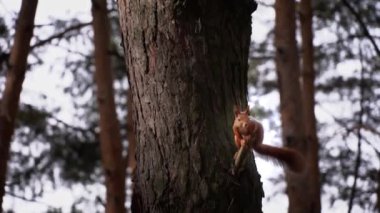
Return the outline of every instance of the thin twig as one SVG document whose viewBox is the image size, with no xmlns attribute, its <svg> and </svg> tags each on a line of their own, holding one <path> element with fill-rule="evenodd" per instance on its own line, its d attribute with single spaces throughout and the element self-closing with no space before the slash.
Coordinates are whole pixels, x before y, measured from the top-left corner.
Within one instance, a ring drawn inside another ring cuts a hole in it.
<svg viewBox="0 0 380 213">
<path fill-rule="evenodd" d="M 380 150 L 373 145 L 371 141 L 370 141 L 366 138 L 363 137 L 364 142 L 368 143 L 366 144 L 368 145 L 372 148 L 378 157 L 380 158 Z"/>
<path fill-rule="evenodd" d="M 46 39 L 38 41 L 29 48 L 32 49 L 33 49 L 44 45 L 51 42 L 51 41 L 55 39 L 59 39 L 63 37 L 66 34 L 72 31 L 76 31 L 81 29 L 82 28 L 86 26 L 88 26 L 92 24 L 92 22 L 87 22 L 89 23 L 81 23 L 74 25 L 73 25 L 58 33 L 51 36 Z"/>
<path fill-rule="evenodd" d="M 351 192 L 349 200 L 348 213 L 351 213 L 357 187 L 357 181 L 359 174 L 359 169 L 361 162 L 361 146 L 362 140 L 361 127 L 363 123 L 364 107 L 364 80 L 363 82 L 364 76 L 364 72 L 363 63 L 362 63 L 361 68 L 360 89 L 360 106 L 359 119 L 358 124 L 359 122 L 359 128 L 357 131 L 358 144 L 357 149 L 357 156 L 355 161 L 354 176 L 354 180 L 353 184 L 351 188 Z M 362 56 L 361 47 L 360 50 L 360 61 L 362 62 Z"/>
<path fill-rule="evenodd" d="M 362 29 L 364 35 L 369 39 L 373 46 L 378 56 L 380 56 L 380 49 L 377 45 L 373 37 L 370 33 L 366 25 L 362 19 L 360 15 L 350 4 L 347 0 L 342 0 L 343 6 L 344 4 L 355 17 L 357 21 Z"/>
</svg>

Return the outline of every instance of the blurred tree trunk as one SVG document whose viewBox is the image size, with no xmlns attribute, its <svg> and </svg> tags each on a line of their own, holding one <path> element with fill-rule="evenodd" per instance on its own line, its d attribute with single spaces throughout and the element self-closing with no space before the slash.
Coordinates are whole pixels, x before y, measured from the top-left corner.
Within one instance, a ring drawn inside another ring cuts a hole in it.
<svg viewBox="0 0 380 213">
<path fill-rule="evenodd" d="M 127 93 L 128 98 L 127 107 L 128 112 L 127 113 L 127 137 L 128 143 L 127 162 L 127 167 L 129 171 L 130 169 L 130 173 L 133 173 L 136 167 L 136 157 L 135 159 L 136 151 L 136 138 L 132 113 L 133 109 L 132 96 L 132 92 L 130 88 Z"/>
<path fill-rule="evenodd" d="M 133 116 L 136 123 L 137 151 L 136 186 L 140 194 L 141 212 L 261 212 L 261 202 L 263 194 L 259 177 L 252 156 L 244 172 L 238 177 L 234 178 L 229 172 L 235 149 L 232 139 L 233 104 L 246 105 L 248 56 L 251 28 L 251 13 L 255 10 L 256 4 L 253 0 L 227 1 L 206 0 L 192 1 L 174 1 L 120 0 L 118 3 L 125 53 L 133 99 Z"/>
<path fill-rule="evenodd" d="M 14 41 L 8 65 L 9 67 L 6 77 L 5 89 L 1 98 L 0 107 L 0 185 L 0 205 L 1 207 L 5 190 L 5 184 L 10 145 L 11 139 L 14 131 L 15 119 L 17 114 L 20 96 L 27 66 L 27 58 L 30 47 L 30 41 L 33 35 L 34 21 L 38 0 L 22 0 L 21 7 L 17 22 Z"/>
<path fill-rule="evenodd" d="M 132 204 L 130 210 L 133 212 L 140 212 L 141 207 L 140 207 L 138 202 L 134 202 L 134 200 L 139 199 L 138 196 L 140 196 L 135 190 L 133 179 L 135 178 L 136 158 L 136 136 L 133 119 L 132 113 L 133 109 L 132 96 L 132 90 L 129 88 L 127 92 L 127 138 L 128 142 L 127 159 L 127 174 L 132 181 L 131 185 L 128 189 L 130 190 L 132 194 L 130 196 Z"/>
<path fill-rule="evenodd" d="M 320 173 L 318 164 L 319 160 L 318 154 L 319 148 L 319 144 L 316 129 L 316 119 L 314 111 L 315 102 L 314 81 L 315 77 L 314 62 L 313 36 L 312 23 L 312 5 L 311 0 L 301 0 L 300 5 L 300 19 L 301 27 L 302 49 L 302 65 L 301 70 L 303 103 L 305 128 L 305 132 L 308 145 L 307 159 L 309 180 L 309 194 L 308 196 L 311 201 L 310 213 L 318 213 L 321 211 L 320 192 Z"/>
<path fill-rule="evenodd" d="M 288 147 L 293 148 L 299 151 L 305 156 L 307 156 L 307 143 L 305 133 L 303 114 L 303 106 L 299 78 L 300 76 L 299 59 L 296 41 L 295 0 L 277 0 L 275 3 L 276 18 L 275 16 L 275 35 L 276 57 L 276 67 L 278 78 L 280 97 L 280 105 L 282 129 L 282 137 L 284 145 Z M 288 212 L 293 213 L 298 213 L 313 212 L 311 203 L 310 192 L 310 182 L 307 175 L 308 171 L 301 174 L 296 174 L 286 170 L 287 193 L 289 200 L 289 207 Z"/>
<path fill-rule="evenodd" d="M 102 163 L 104 169 L 106 185 L 106 213 L 115 213 L 126 212 L 125 205 L 125 168 L 122 156 L 122 149 L 119 123 L 117 117 L 114 98 L 113 85 L 113 81 L 109 51 L 110 42 L 109 23 L 107 15 L 107 5 L 106 0 L 93 0 L 92 3 L 93 25 L 94 31 L 95 55 L 95 79 L 97 87 L 97 97 L 100 114 L 100 136 Z"/>
</svg>

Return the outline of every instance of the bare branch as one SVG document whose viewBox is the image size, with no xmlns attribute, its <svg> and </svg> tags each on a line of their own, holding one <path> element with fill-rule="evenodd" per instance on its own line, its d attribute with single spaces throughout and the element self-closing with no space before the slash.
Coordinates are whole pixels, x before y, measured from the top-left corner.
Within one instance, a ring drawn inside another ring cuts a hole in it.
<svg viewBox="0 0 380 213">
<path fill-rule="evenodd" d="M 373 36 L 370 33 L 368 29 L 365 24 L 360 15 L 350 4 L 347 0 L 342 0 L 342 2 L 349 10 L 355 17 L 363 31 L 363 34 L 369 39 L 373 46 L 378 56 L 380 56 L 380 49 L 377 45 L 375 41 Z"/>
<path fill-rule="evenodd" d="M 355 161 L 354 174 L 354 180 L 353 184 L 351 188 L 351 192 L 349 200 L 348 211 L 348 213 L 351 213 L 356 192 L 357 186 L 357 181 L 359 174 L 359 170 L 361 163 L 361 148 L 362 138 L 361 129 L 360 127 L 357 131 L 358 144 L 357 147 L 357 156 Z M 364 74 L 363 63 L 362 66 L 360 78 L 360 107 L 358 124 L 361 127 L 363 123 L 364 109 L 364 86 L 365 88 L 364 81 Z M 362 62 L 363 60 L 361 48 L 360 49 L 360 61 Z"/>
<path fill-rule="evenodd" d="M 73 31 L 78 31 L 82 28 L 88 26 L 92 24 L 92 22 L 87 22 L 89 23 L 82 23 L 71 26 L 62 31 L 47 38 L 48 39 L 41 40 L 37 42 L 30 47 L 32 49 L 39 47 L 51 42 L 52 40 L 56 39 L 60 39 L 66 34 Z"/>
</svg>

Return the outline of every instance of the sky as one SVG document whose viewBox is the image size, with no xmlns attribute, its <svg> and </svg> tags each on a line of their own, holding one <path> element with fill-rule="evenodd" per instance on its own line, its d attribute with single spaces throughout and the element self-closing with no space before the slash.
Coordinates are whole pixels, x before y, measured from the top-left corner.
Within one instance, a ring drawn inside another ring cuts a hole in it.
<svg viewBox="0 0 380 213">
<path fill-rule="evenodd" d="M 57 47 L 49 49 L 49 52 L 42 53 L 41 58 L 44 58 L 46 65 L 38 66 L 39 70 L 35 70 L 27 73 L 23 88 L 23 92 L 20 100 L 25 103 L 32 103 L 36 106 L 35 99 L 40 94 L 44 94 L 49 97 L 44 103 L 39 99 L 39 105 L 53 109 L 57 107 L 64 106 L 58 117 L 67 123 L 78 122 L 73 116 L 74 110 L 73 106 L 66 104 L 71 102 L 70 97 L 62 92 L 62 88 L 70 83 L 72 76 L 66 75 L 62 80 L 61 76 L 54 73 L 54 69 L 64 69 L 63 64 L 63 60 L 67 57 L 65 51 Z M 17 212 L 23 212 L 38 213 L 46 209 L 47 206 L 59 207 L 63 207 L 65 212 L 69 212 L 69 207 L 75 199 L 75 198 L 86 192 L 90 200 L 95 198 L 93 192 L 99 192 L 104 194 L 104 186 L 92 186 L 86 189 L 79 185 L 69 189 L 65 187 L 60 187 L 56 190 L 47 184 L 46 188 L 48 192 L 36 202 L 27 202 L 19 199 L 6 196 L 4 200 L 4 207 L 13 209 Z M 50 23 L 51 17 L 64 19 L 75 17 L 86 22 L 91 21 L 90 5 L 90 1 L 67 0 L 63 1 L 39 0 L 35 24 L 40 25 Z M 259 8 L 253 15 L 253 23 L 252 28 L 253 32 L 251 39 L 255 41 L 261 41 L 266 39 L 266 32 L 271 28 L 264 22 L 274 18 L 274 9 L 263 6 Z M 282 174 L 282 168 L 276 167 L 272 163 L 258 158 L 256 161 L 260 175 L 261 173 L 264 190 L 266 195 L 270 195 L 275 190 L 285 191 L 285 183 L 280 184 L 275 189 L 269 179 Z M 287 207 L 288 203 L 286 195 L 280 194 L 273 197 L 267 197 L 263 199 L 263 212 L 272 212 L 283 213 L 287 212 Z M 5 17 L 12 17 L 19 9 L 21 0 L 0 0 L 0 14 L 4 14 Z M 260 97 L 260 105 L 277 107 L 279 98 L 277 93 L 274 93 L 266 97 Z M 347 211 L 347 204 L 338 202 L 331 208 L 323 204 L 323 212 L 343 212 Z M 281 143 L 276 137 L 277 133 L 273 131 L 266 131 L 264 141 L 267 144 L 271 144 L 280 145 Z M 316 109 L 319 119 L 331 119 L 327 112 L 323 109 Z M 337 70 L 338 74 L 346 74 L 346 66 L 340 67 L 338 65 Z M 259 101 L 257 97 L 250 97 L 249 102 L 252 107 Z M 263 120 L 264 129 L 269 130 L 271 125 L 268 120 Z M 334 36 L 327 33 L 323 38 L 333 40 Z M 355 68 L 359 65 L 352 61 L 351 67 Z M 273 3 L 273 1 L 267 0 L 260 1 L 269 4 Z M 326 199 L 322 198 L 322 203 L 329 203 Z M 316 39 L 315 43 L 322 42 Z M 50 66 L 56 66 L 53 70 Z"/>
</svg>

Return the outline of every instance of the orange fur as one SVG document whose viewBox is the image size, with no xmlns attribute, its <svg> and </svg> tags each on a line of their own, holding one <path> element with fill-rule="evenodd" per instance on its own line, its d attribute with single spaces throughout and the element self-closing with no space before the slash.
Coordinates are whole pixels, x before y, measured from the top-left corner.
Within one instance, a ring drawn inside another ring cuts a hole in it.
<svg viewBox="0 0 380 213">
<path fill-rule="evenodd" d="M 302 172 L 305 166 L 304 164 L 304 160 L 301 154 L 293 149 L 276 147 L 268 145 L 262 144 L 263 140 L 264 134 L 263 128 L 260 122 L 259 122 L 249 115 L 249 110 L 240 111 L 235 108 L 235 118 L 233 126 L 233 130 L 235 142 L 235 144 L 239 150 L 244 143 L 251 149 L 254 149 L 258 153 L 267 156 L 271 157 L 286 165 L 291 171 L 296 172 Z"/>
</svg>

